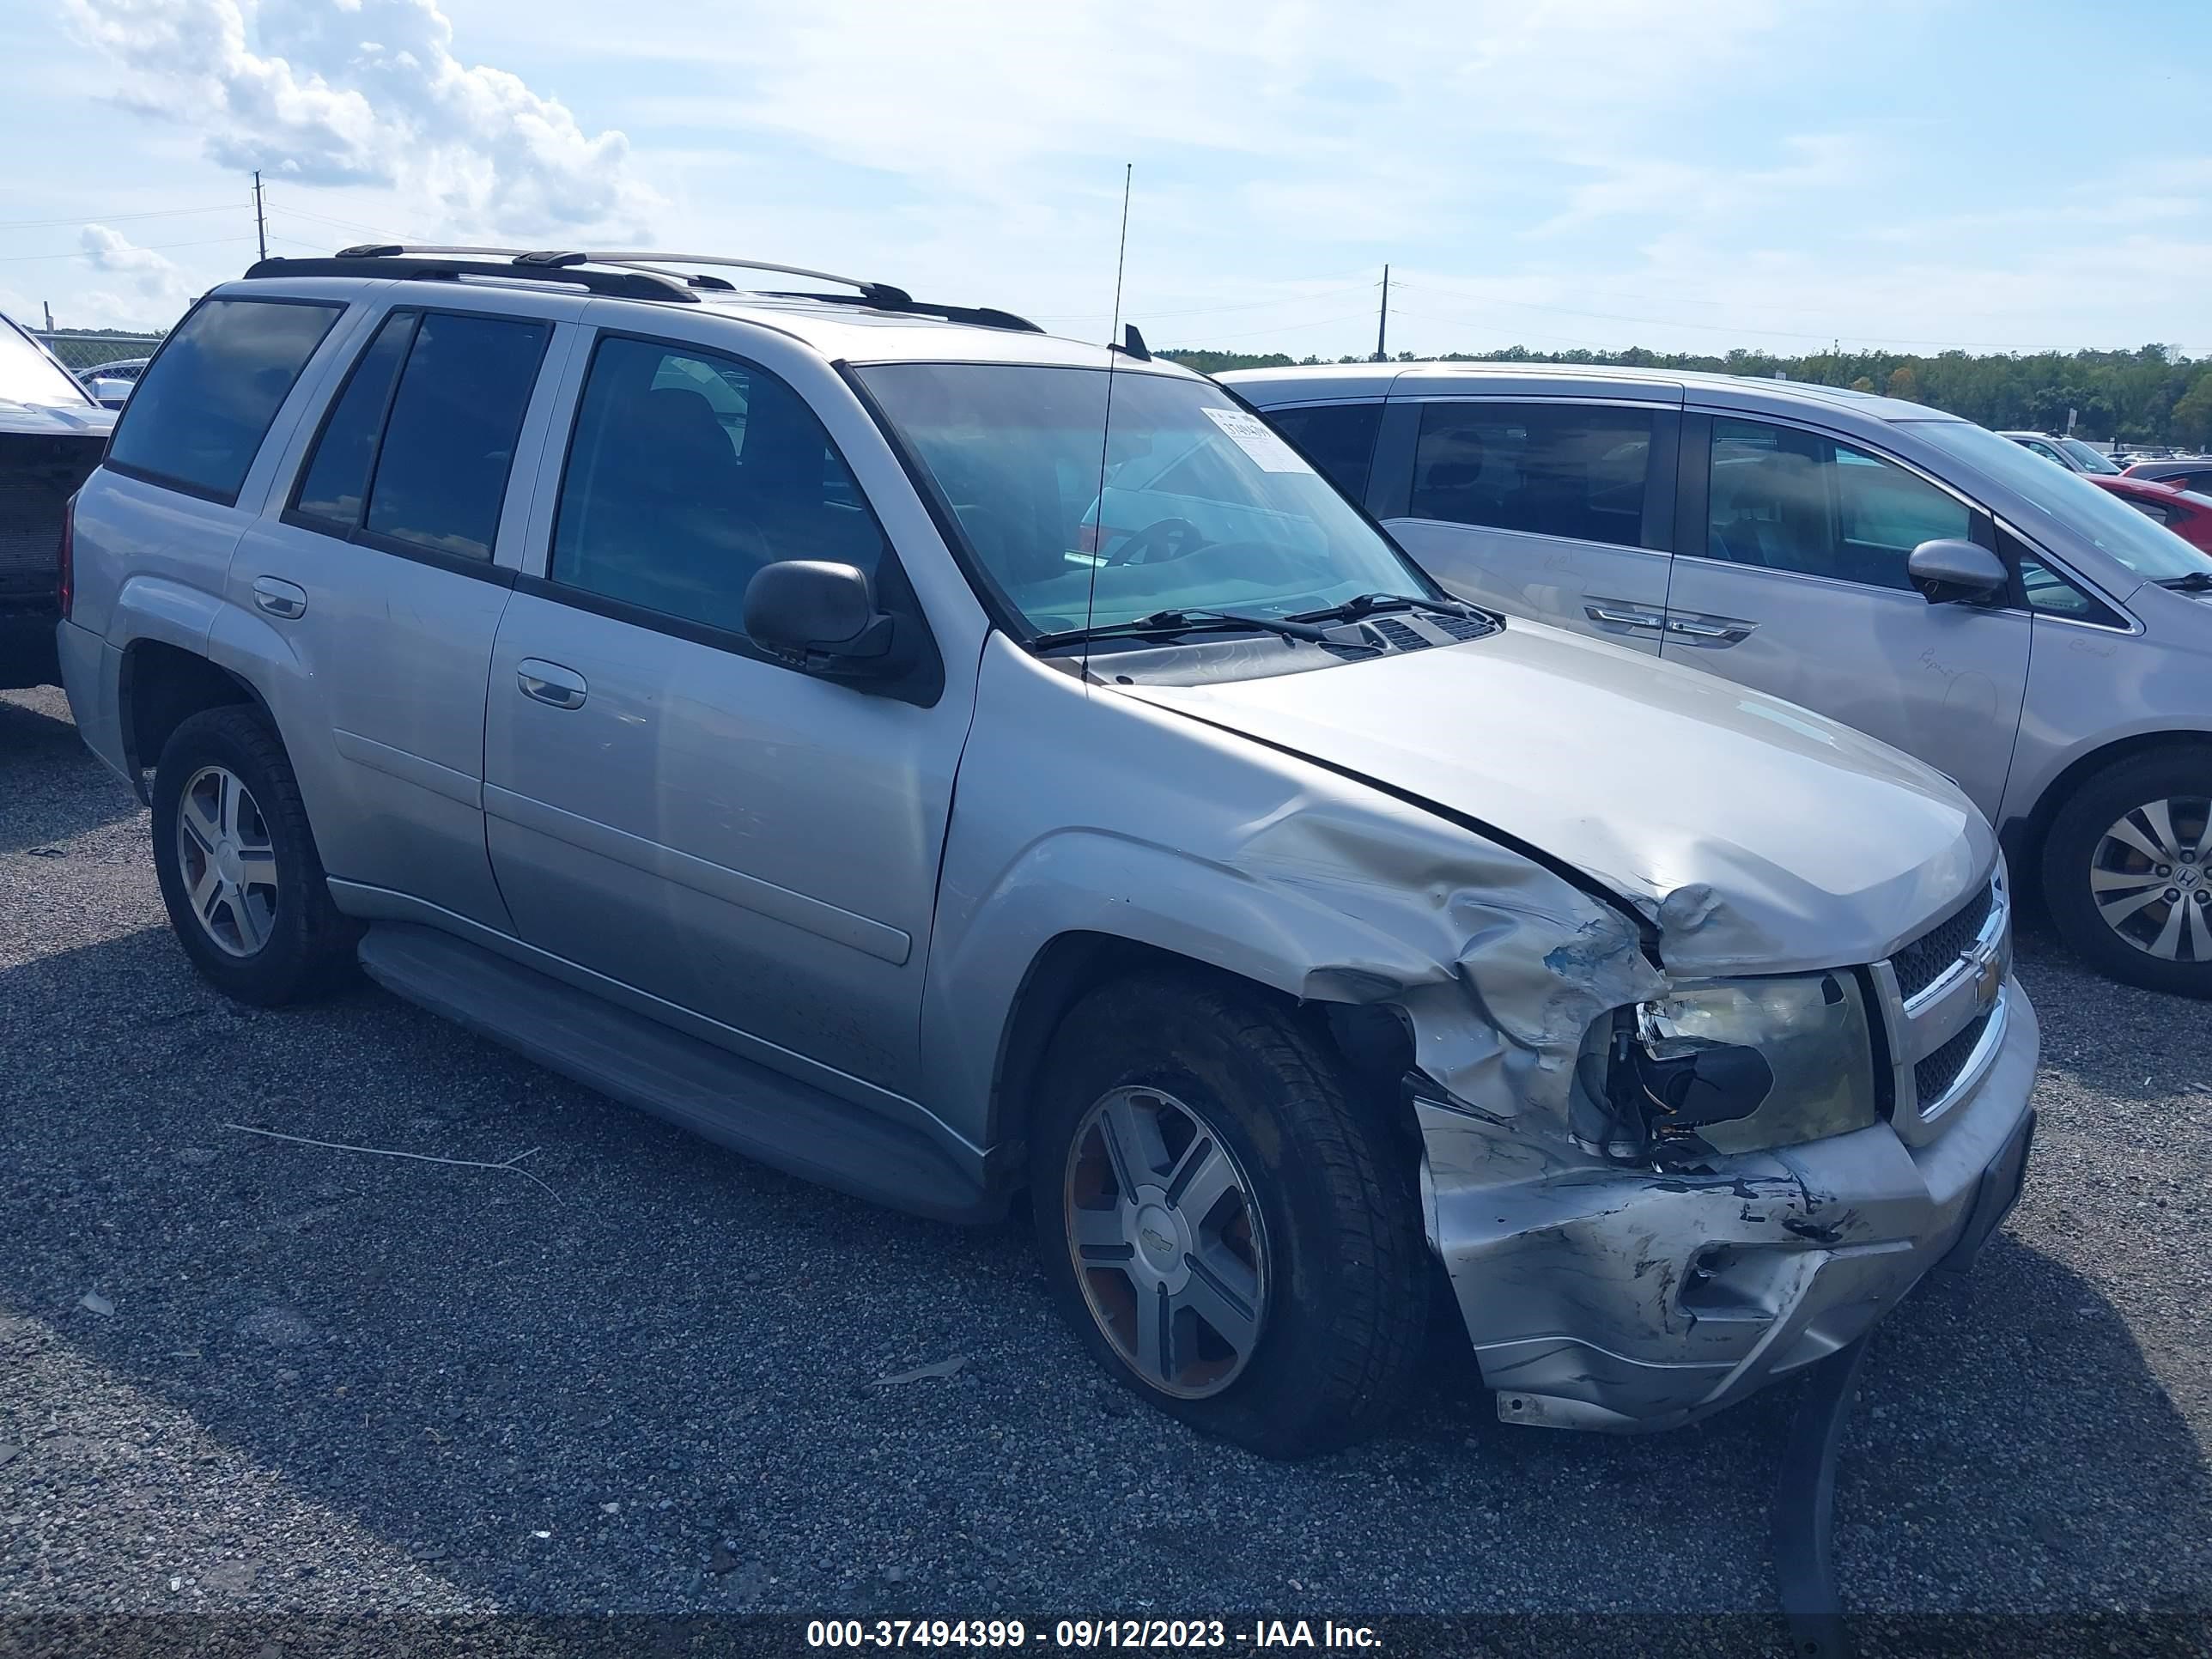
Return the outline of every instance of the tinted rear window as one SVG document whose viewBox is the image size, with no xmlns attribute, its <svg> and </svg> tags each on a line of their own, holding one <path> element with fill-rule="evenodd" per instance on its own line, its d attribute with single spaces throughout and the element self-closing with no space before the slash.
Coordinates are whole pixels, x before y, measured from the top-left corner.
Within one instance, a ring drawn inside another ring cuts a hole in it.
<svg viewBox="0 0 2212 1659">
<path fill-rule="evenodd" d="M 373 472 L 365 527 L 368 532 L 449 555 L 481 561 L 490 557 L 518 437 L 550 329 L 544 322 L 430 313 L 422 317 L 385 426 L 385 438 Z"/>
<path fill-rule="evenodd" d="M 1285 408 L 1267 411 L 1267 419 L 1352 501 L 1364 502 L 1370 480 L 1372 458 L 1382 411 L 1380 402 L 1347 404 Z"/>
<path fill-rule="evenodd" d="M 107 454 L 108 463 L 149 479 L 228 504 L 233 503 L 275 415 L 343 308 L 338 305 L 272 300 L 216 299 L 200 303 L 171 336 L 141 380 L 115 430 Z"/>
<path fill-rule="evenodd" d="M 1640 545 L 1654 419 L 1647 410 L 1604 405 L 1435 402 L 1424 406 L 1409 512 L 1417 518 L 1627 546 Z"/>
</svg>

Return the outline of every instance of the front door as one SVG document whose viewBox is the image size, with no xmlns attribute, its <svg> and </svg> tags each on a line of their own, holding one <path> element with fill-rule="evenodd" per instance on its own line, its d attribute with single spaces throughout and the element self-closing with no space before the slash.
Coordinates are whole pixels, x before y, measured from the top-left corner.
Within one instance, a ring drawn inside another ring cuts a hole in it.
<svg viewBox="0 0 2212 1659">
<path fill-rule="evenodd" d="M 1445 589 L 1477 604 L 1656 653 L 1660 648 L 1667 592 L 1676 415 L 1668 409 L 1611 403 L 1449 399 L 1422 402 L 1406 516 L 1389 518 L 1386 526 L 1409 554 Z"/>
<path fill-rule="evenodd" d="M 1986 514 L 1911 469 L 1805 428 L 1721 415 L 1686 419 L 1684 500 L 1705 495 L 1702 520 L 1703 545 L 1677 547 L 1668 601 L 1664 655 L 1799 703 L 1898 747 L 1952 776 L 1986 816 L 1998 811 L 2020 720 L 2030 651 L 2029 617 L 2003 604 L 1930 604 L 1909 585 L 1905 562 L 1919 542 L 1945 537 L 1995 543 Z"/>
<path fill-rule="evenodd" d="M 755 571 L 777 559 L 821 560 L 860 567 L 885 608 L 903 609 L 904 580 L 869 505 L 806 403 L 772 372 L 700 345 L 602 334 L 583 379 L 553 518 L 545 577 L 522 579 L 501 623 L 491 669 L 486 754 L 488 834 L 497 879 L 524 940 L 696 1018 L 683 1024 L 756 1059 L 854 1095 L 916 1089 L 922 978 L 954 774 L 969 720 L 969 690 L 891 692 L 813 678 L 766 655 L 744 633 L 744 591 Z"/>
</svg>

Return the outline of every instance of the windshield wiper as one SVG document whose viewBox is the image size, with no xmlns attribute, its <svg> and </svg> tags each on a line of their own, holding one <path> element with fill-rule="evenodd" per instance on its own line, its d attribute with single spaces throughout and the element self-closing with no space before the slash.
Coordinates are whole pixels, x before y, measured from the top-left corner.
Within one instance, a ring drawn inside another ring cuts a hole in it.
<svg viewBox="0 0 2212 1659">
<path fill-rule="evenodd" d="M 1370 592 L 1358 595 L 1336 605 L 1293 615 L 1288 620 L 1301 623 L 1313 623 L 1356 621 L 1379 611 L 1415 608 L 1463 617 L 1476 614 L 1473 608 L 1455 600 L 1438 600 L 1422 596 L 1382 592 Z"/>
<path fill-rule="evenodd" d="M 2157 584 L 2172 591 L 2195 592 L 2212 589 L 2212 572 L 2197 570 L 2176 578 L 2160 579 Z"/>
<path fill-rule="evenodd" d="M 1166 609 L 1136 620 L 1046 632 L 1035 636 L 1028 642 L 1036 648 L 1048 648 L 1066 644 L 1121 638 L 1136 638 L 1184 633 L 1261 630 L 1298 641 L 1335 644 L 1325 629 L 1299 618 L 1284 618 L 1215 611 Z"/>
</svg>

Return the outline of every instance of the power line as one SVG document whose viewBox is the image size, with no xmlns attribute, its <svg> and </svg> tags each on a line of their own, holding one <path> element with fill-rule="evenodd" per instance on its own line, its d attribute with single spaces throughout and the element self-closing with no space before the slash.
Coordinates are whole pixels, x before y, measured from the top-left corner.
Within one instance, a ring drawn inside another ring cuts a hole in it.
<svg viewBox="0 0 2212 1659">
<path fill-rule="evenodd" d="M 186 208 L 114 214 L 87 213 L 52 219 L 0 222 L 0 230 L 26 229 L 118 222 L 163 217 L 234 211 L 238 204 L 234 203 L 206 207 Z"/>
<path fill-rule="evenodd" d="M 163 252 L 173 249 L 204 246 L 253 240 L 252 234 L 147 246 L 129 245 L 117 252 Z M 27 255 L 0 256 L 0 263 L 14 263 L 52 259 L 92 258 L 94 252 L 80 248 L 62 252 Z"/>
</svg>

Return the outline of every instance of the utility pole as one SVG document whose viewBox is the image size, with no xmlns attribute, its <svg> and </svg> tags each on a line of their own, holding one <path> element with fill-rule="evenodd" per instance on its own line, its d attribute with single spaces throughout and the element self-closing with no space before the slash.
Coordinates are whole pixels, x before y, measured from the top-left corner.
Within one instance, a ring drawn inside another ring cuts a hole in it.
<svg viewBox="0 0 2212 1659">
<path fill-rule="evenodd" d="M 257 169 L 253 171 L 254 191 L 254 201 L 257 225 L 257 234 L 259 259 L 265 261 L 267 258 L 266 248 L 265 220 L 263 205 L 263 196 L 260 171 Z"/>
<path fill-rule="evenodd" d="M 50 334 L 55 330 L 50 301 L 42 301 L 46 321 L 46 331 Z"/>
<path fill-rule="evenodd" d="M 1378 333 L 1374 361 L 1380 363 L 1386 361 L 1386 340 L 1389 279 L 1389 267 L 1387 263 L 1383 268 L 1380 313 L 1378 317 Z"/>
</svg>

